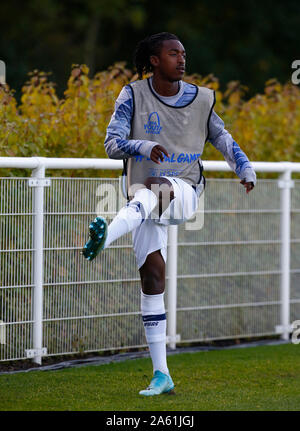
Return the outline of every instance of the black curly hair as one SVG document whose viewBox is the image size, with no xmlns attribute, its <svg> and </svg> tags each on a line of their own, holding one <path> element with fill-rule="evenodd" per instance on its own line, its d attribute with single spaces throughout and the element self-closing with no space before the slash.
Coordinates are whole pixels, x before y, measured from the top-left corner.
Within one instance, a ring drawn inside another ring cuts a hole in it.
<svg viewBox="0 0 300 431">
<path fill-rule="evenodd" d="M 160 50 L 162 43 L 166 40 L 180 40 L 177 36 L 171 33 L 165 32 L 155 34 L 147 37 L 139 42 L 136 48 L 134 55 L 134 64 L 137 70 L 138 75 L 140 80 L 144 77 L 142 75 L 152 71 L 152 66 L 150 62 L 150 56 L 155 55 L 159 55 Z"/>
</svg>

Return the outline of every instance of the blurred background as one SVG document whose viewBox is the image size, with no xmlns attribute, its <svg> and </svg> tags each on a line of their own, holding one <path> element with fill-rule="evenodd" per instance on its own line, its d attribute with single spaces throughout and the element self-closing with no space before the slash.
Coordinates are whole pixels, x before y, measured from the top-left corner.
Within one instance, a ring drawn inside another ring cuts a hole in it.
<svg viewBox="0 0 300 431">
<path fill-rule="evenodd" d="M 137 42 L 149 35 L 164 31 L 175 33 L 185 46 L 187 53 L 187 69 L 184 80 L 216 90 L 216 112 L 224 121 L 227 129 L 252 161 L 300 161 L 300 85 L 292 81 L 292 63 L 300 57 L 300 0 L 275 1 L 267 0 L 238 1 L 180 0 L 43 0 L 29 0 L 23 3 L 13 0 L 1 4 L 0 60 L 6 63 L 6 86 L 0 86 L 0 156 L 88 157 L 107 158 L 103 144 L 107 127 L 114 109 L 115 101 L 123 86 L 137 79 L 132 60 Z M 205 145 L 203 160 L 223 160 L 223 156 L 211 145 Z M 10 175 L 23 175 L 26 173 L 12 171 Z M 80 175 L 96 175 L 90 172 L 81 172 Z M 113 171 L 105 174 L 115 176 L 119 172 Z M 235 176 L 230 172 L 217 175 Z"/>
<path fill-rule="evenodd" d="M 300 85 L 291 82 L 293 60 L 300 59 L 300 1 L 166 0 L 30 0 L 23 2 L 12 0 L 0 2 L 0 59 L 6 63 L 7 85 L 0 85 L 0 157 L 105 158 L 104 140 L 116 99 L 123 86 L 136 79 L 132 58 L 138 41 L 151 34 L 164 31 L 176 33 L 187 50 L 187 71 L 184 80 L 216 90 L 215 112 L 223 119 L 227 129 L 251 161 L 300 161 Z M 39 187 L 29 187 L 27 179 L 33 172 L 29 169 L 0 169 L 0 303 L 0 321 L 7 322 L 7 344 L 0 345 L 0 360 L 15 360 L 24 358 L 26 348 L 32 347 L 32 315 L 36 281 L 33 277 L 41 267 L 32 238 L 44 238 L 44 320 L 44 341 L 50 355 L 55 355 L 144 346 L 136 289 L 140 282 L 129 237 L 122 237 L 95 266 L 87 266 L 79 253 L 87 238 L 87 228 L 94 215 L 100 185 L 119 185 L 120 170 L 46 170 L 47 177 L 52 176 L 51 187 L 44 187 L 44 236 L 35 216 L 35 203 L 41 203 Z M 205 199 L 205 229 L 190 232 L 181 225 L 178 235 L 178 311 L 177 329 L 184 343 L 224 339 L 276 336 L 276 325 L 289 321 L 280 319 L 290 300 L 290 322 L 300 317 L 300 180 L 300 174 L 294 175 L 295 187 L 291 190 L 291 231 L 289 240 L 287 216 L 279 203 L 283 192 L 287 203 L 289 182 L 277 183 L 278 173 L 260 173 L 255 191 L 246 197 L 235 172 L 207 172 L 208 187 Z M 284 263 L 286 281 L 288 269 L 287 259 L 282 260 L 290 240 L 290 281 L 281 295 L 281 274 Z M 203 160 L 224 160 L 223 155 L 208 143 L 202 155 Z M 107 193 L 113 203 L 113 194 Z"/>
<path fill-rule="evenodd" d="M 182 40 L 187 52 L 187 73 L 191 74 L 196 72 L 204 76 L 211 73 L 218 77 L 221 87 L 231 80 L 238 80 L 248 87 L 248 97 L 263 90 L 266 80 L 276 77 L 281 83 L 289 80 L 291 75 L 291 64 L 293 60 L 300 57 L 300 0 L 275 1 L 269 0 L 236 1 L 208 0 L 171 1 L 151 0 L 47 0 L 41 2 L 37 0 L 24 1 L 11 0 L 1 3 L 0 23 L 1 27 L 0 46 L 0 57 L 7 65 L 7 84 L 16 91 L 15 97 L 19 98 L 22 85 L 26 80 L 27 73 L 35 69 L 52 72 L 51 78 L 56 84 L 57 95 L 61 96 L 66 87 L 72 63 L 85 64 L 89 67 L 91 77 L 97 72 L 106 69 L 116 61 L 126 61 L 128 67 L 132 69 L 132 54 L 138 41 L 148 35 L 163 31 L 175 33 Z"/>
</svg>

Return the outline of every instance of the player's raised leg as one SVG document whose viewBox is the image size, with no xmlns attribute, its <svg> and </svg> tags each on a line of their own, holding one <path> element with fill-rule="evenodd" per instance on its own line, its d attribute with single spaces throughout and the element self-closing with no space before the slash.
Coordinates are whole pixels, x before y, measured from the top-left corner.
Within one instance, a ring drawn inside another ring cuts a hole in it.
<svg viewBox="0 0 300 431">
<path fill-rule="evenodd" d="M 156 206 L 158 201 L 156 195 L 151 190 L 146 187 L 142 187 L 136 191 L 133 198 L 126 206 L 121 209 L 111 223 L 108 225 L 104 217 L 98 217 L 89 225 L 89 232 L 90 240 L 85 245 L 82 251 L 82 253 L 86 259 L 91 261 L 98 255 L 100 251 L 108 247 L 113 242 L 120 237 L 133 230 L 141 224 L 144 220 L 148 218 L 152 211 Z"/>
<path fill-rule="evenodd" d="M 149 217 L 153 210 L 157 207 L 157 215 L 161 215 L 174 197 L 174 193 L 171 182 L 165 178 L 148 177 L 146 180 L 143 187 L 138 189 L 134 194 L 132 200 L 128 202 L 126 206 L 121 209 L 111 223 L 108 226 L 104 217 L 98 217 L 89 225 L 89 233 L 90 239 L 83 248 L 82 253 L 86 259 L 91 261 L 98 255 L 100 251 L 106 248 L 117 239 L 135 229 L 145 220 Z"/>
</svg>

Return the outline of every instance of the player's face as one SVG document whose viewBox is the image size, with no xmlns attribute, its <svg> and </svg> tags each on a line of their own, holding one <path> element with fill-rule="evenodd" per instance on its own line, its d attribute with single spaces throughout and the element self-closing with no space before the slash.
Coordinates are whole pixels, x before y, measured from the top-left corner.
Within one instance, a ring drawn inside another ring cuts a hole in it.
<svg viewBox="0 0 300 431">
<path fill-rule="evenodd" d="M 153 70 L 154 74 L 158 73 L 167 80 L 171 82 L 181 80 L 185 72 L 185 67 L 186 55 L 185 50 L 182 44 L 177 40 L 167 40 L 162 43 L 159 55 L 157 56 L 151 56 L 150 60 L 153 66 Z"/>
</svg>

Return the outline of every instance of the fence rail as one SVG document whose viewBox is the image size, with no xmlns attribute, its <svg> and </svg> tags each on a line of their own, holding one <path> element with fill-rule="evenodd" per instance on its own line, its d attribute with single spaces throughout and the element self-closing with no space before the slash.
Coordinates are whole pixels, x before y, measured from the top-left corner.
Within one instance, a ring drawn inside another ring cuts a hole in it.
<svg viewBox="0 0 300 431">
<path fill-rule="evenodd" d="M 90 221 L 99 210 L 99 196 L 106 196 L 106 207 L 100 211 L 110 220 L 124 202 L 119 179 L 81 178 L 50 178 L 46 176 L 47 169 L 122 169 L 122 161 L 105 159 L 52 159 L 36 158 L 0 158 L 0 168 L 27 168 L 33 170 L 30 178 L 0 178 L 0 240 L 0 361 L 30 358 L 40 364 L 43 356 L 142 347 L 146 346 L 140 313 L 139 296 L 140 281 L 132 248 L 131 235 L 126 235 L 114 243 L 94 262 L 86 262 L 79 253 L 87 238 L 87 228 Z M 279 334 L 287 340 L 291 331 L 291 322 L 300 317 L 300 181 L 292 181 L 292 172 L 300 172 L 300 163 L 274 163 L 254 162 L 256 172 L 278 172 L 279 180 L 259 180 L 255 190 L 247 197 L 238 180 L 208 179 L 205 197 L 205 221 L 203 229 L 191 230 L 185 225 L 169 227 L 166 304 L 168 323 L 168 344 L 173 349 L 177 343 Z M 203 166 L 206 171 L 230 171 L 226 162 L 205 161 Z"/>
</svg>

